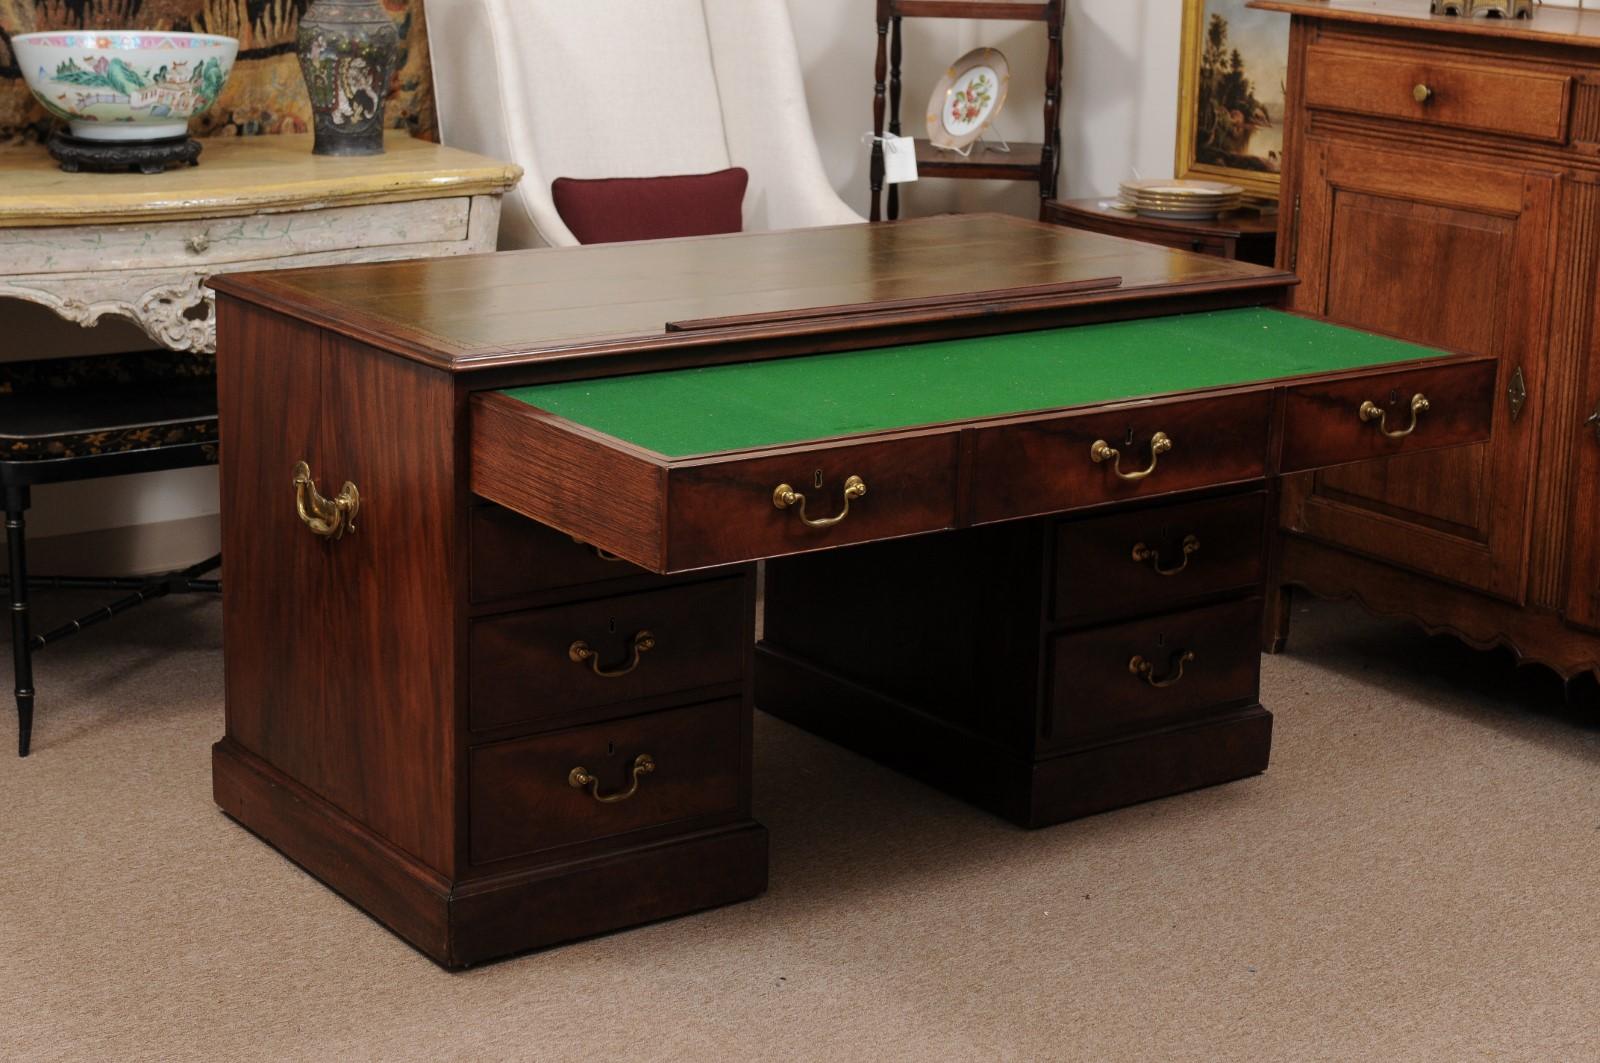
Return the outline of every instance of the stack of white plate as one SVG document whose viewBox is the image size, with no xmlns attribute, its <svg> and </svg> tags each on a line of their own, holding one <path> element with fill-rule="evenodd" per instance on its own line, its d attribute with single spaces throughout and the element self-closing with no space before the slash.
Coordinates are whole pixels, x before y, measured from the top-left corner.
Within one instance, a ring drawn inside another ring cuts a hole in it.
<svg viewBox="0 0 1600 1063">
<path fill-rule="evenodd" d="M 1219 182 L 1188 179 L 1154 179 L 1123 182 L 1120 187 L 1121 201 L 1143 217 L 1163 217 L 1178 220 L 1199 220 L 1215 218 L 1221 214 L 1238 209 L 1243 204 L 1244 190 L 1241 186 Z"/>
</svg>

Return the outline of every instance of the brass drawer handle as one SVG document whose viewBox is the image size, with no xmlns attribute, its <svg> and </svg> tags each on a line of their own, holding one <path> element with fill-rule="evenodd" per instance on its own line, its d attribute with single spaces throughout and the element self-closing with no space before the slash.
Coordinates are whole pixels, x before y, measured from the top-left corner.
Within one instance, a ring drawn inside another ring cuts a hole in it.
<svg viewBox="0 0 1600 1063">
<path fill-rule="evenodd" d="M 350 482 L 345 482 L 336 498 L 330 499 L 320 495 L 307 462 L 301 461 L 294 466 L 293 481 L 296 491 L 296 504 L 298 516 L 312 532 L 320 537 L 339 540 L 346 532 L 355 532 L 355 519 L 360 507 L 360 497 L 356 486 Z"/>
<path fill-rule="evenodd" d="M 824 528 L 838 524 L 848 515 L 851 501 L 863 497 L 867 492 L 867 486 L 860 476 L 850 475 L 844 482 L 844 506 L 837 515 L 829 518 L 812 519 L 806 516 L 806 497 L 793 489 L 788 483 L 781 483 L 774 489 L 772 497 L 774 506 L 781 510 L 795 507 L 800 519 L 807 527 Z"/>
<path fill-rule="evenodd" d="M 1412 94 L 1414 101 L 1419 104 L 1425 104 L 1429 102 L 1434 95 L 1434 91 L 1426 83 L 1418 83 L 1413 87 Z"/>
<path fill-rule="evenodd" d="M 639 789 L 641 776 L 654 772 L 657 765 L 649 753 L 642 753 L 634 759 L 631 774 L 631 784 L 627 790 L 604 795 L 599 792 L 599 780 L 583 766 L 574 767 L 569 773 L 568 782 L 571 787 L 581 789 L 588 787 L 593 798 L 599 803 L 608 804 L 623 802 L 635 796 Z"/>
<path fill-rule="evenodd" d="M 1120 469 L 1120 450 L 1109 445 L 1105 439 L 1096 440 L 1091 446 L 1090 457 L 1095 464 L 1112 461 L 1114 474 L 1125 481 L 1138 481 L 1148 476 L 1156 470 L 1160 456 L 1172 450 L 1174 443 L 1165 432 L 1157 431 L 1150 439 L 1151 461 L 1145 469 L 1135 472 L 1125 472 Z"/>
<path fill-rule="evenodd" d="M 1407 437 L 1416 430 L 1420 413 L 1430 410 L 1429 400 L 1421 393 L 1416 393 L 1411 399 L 1409 405 L 1411 415 L 1410 422 L 1406 428 L 1399 430 L 1388 429 L 1386 422 L 1387 412 L 1369 400 L 1362 403 L 1358 411 L 1360 420 L 1364 423 L 1376 420 L 1380 431 L 1387 437 L 1395 439 Z"/>
<path fill-rule="evenodd" d="M 598 653 L 584 640 L 576 640 L 569 646 L 568 655 L 570 660 L 579 664 L 587 662 L 592 672 L 597 676 L 604 678 L 617 678 L 628 674 L 638 667 L 642 654 L 654 648 L 656 643 L 652 632 L 646 629 L 636 633 L 631 640 L 631 654 L 627 663 L 615 669 L 605 669 L 600 665 Z"/>
<path fill-rule="evenodd" d="M 1173 655 L 1169 664 L 1169 673 L 1165 678 L 1157 679 L 1154 674 L 1155 664 L 1136 654 L 1129 662 L 1128 671 L 1137 678 L 1141 678 L 1153 688 L 1166 688 L 1174 686 L 1183 678 L 1185 666 L 1196 660 L 1196 654 L 1191 651 L 1183 651 Z"/>
<path fill-rule="evenodd" d="M 1132 560 L 1137 563 L 1149 563 L 1153 571 L 1162 576 L 1174 576 L 1184 571 L 1188 566 L 1191 558 L 1200 548 L 1200 543 L 1196 535 L 1192 534 L 1185 536 L 1181 544 L 1182 561 L 1174 566 L 1165 567 L 1161 565 L 1159 551 L 1148 546 L 1142 542 L 1135 545 L 1132 551 Z"/>
</svg>

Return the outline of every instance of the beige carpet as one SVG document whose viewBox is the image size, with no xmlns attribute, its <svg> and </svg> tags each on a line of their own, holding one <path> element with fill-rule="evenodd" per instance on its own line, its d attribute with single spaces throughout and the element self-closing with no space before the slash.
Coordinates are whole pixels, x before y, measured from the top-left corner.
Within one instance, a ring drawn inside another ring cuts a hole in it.
<svg viewBox="0 0 1600 1063">
<path fill-rule="evenodd" d="M 217 605 L 190 600 L 160 603 L 42 655 L 36 755 L 24 762 L 0 757 L 0 1058 L 7 1060 L 718 1060 L 1575 1060 L 1600 1058 L 1600 750 L 1593 721 L 1565 710 L 1554 678 L 1325 603 L 1301 612 L 1291 655 L 1267 661 L 1263 698 L 1278 714 L 1273 769 L 1260 778 L 1028 834 L 763 717 L 757 718 L 757 815 L 772 829 L 772 889 L 757 901 L 449 976 L 227 820 L 210 804 L 208 746 L 221 730 L 221 660 Z M 43 605 L 58 614 L 80 601 L 56 595 Z"/>
</svg>

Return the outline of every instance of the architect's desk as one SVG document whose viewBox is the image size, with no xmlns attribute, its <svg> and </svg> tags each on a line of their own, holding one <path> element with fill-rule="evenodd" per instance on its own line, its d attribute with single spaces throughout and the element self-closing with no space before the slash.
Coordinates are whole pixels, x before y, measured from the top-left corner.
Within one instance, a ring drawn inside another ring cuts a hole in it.
<svg viewBox="0 0 1600 1063">
<path fill-rule="evenodd" d="M 1284 273 L 1009 218 L 970 216 L 903 223 L 232 276 L 217 279 L 223 480 L 227 732 L 214 751 L 215 797 L 229 814 L 440 962 L 454 966 L 752 896 L 766 885 L 766 831 L 750 817 L 752 704 L 879 757 L 1026 825 L 1040 825 L 1256 773 L 1267 767 L 1271 717 L 1257 702 L 1261 592 L 1271 560 L 1271 495 L 1278 474 L 1486 438 L 1494 366 L 1270 311 L 1294 279 Z M 754 646 L 755 563 L 766 558 L 765 642 Z"/>
</svg>

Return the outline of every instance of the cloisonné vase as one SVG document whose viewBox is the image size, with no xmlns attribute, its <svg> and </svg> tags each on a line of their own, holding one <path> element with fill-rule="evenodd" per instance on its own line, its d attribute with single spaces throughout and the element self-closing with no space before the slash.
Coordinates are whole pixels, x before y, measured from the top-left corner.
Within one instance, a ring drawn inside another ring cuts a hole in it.
<svg viewBox="0 0 1600 1063">
<path fill-rule="evenodd" d="M 379 0 L 314 0 L 299 23 L 298 55 L 312 106 L 314 129 L 314 154 L 347 156 L 382 154 L 384 102 L 398 56 L 400 36 Z"/>
</svg>

